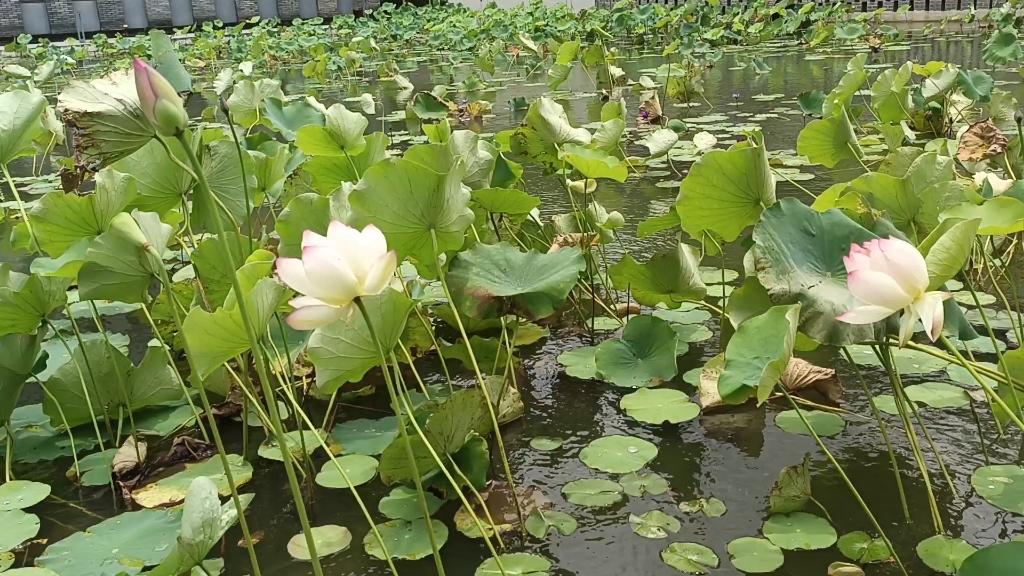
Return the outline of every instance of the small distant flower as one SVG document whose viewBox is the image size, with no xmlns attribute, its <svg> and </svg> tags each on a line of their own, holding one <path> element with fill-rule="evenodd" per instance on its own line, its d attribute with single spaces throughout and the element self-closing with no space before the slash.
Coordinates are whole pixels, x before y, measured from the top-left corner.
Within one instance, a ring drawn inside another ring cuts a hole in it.
<svg viewBox="0 0 1024 576">
<path fill-rule="evenodd" d="M 849 255 L 844 257 L 844 263 L 848 274 L 847 281 L 850 292 L 865 304 L 854 308 L 836 318 L 841 321 L 852 324 L 869 324 L 883 320 L 899 311 L 903 310 L 899 341 L 901 348 L 909 341 L 916 323 L 920 318 L 929 338 L 934 342 L 940 335 L 944 320 L 943 301 L 949 298 L 951 294 L 939 291 L 928 292 L 929 280 L 925 259 L 916 248 L 907 242 L 891 237 L 887 239 L 875 239 L 860 245 L 852 244 Z"/>
<path fill-rule="evenodd" d="M 396 252 L 387 250 L 386 240 L 382 232 L 372 224 L 365 227 L 361 232 L 338 221 L 332 221 L 329 225 L 326 238 L 308 229 L 303 233 L 301 258 L 277 258 L 277 272 L 283 283 L 302 295 L 288 302 L 296 309 L 287 318 L 288 325 L 297 330 L 311 330 L 325 326 L 343 317 L 351 324 L 358 313 L 353 301 L 358 297 L 379 294 L 386 289 L 397 267 Z"/>
<path fill-rule="evenodd" d="M 737 93 L 735 93 L 731 96 L 735 99 L 738 100 L 741 96 L 741 94 Z"/>
<path fill-rule="evenodd" d="M 650 118 L 650 111 L 646 110 L 642 110 L 641 112 L 640 110 L 640 118 L 645 121 L 648 121 Z"/>
<path fill-rule="evenodd" d="M 188 116 L 181 98 L 170 83 L 157 71 L 141 59 L 135 58 L 133 62 L 135 82 L 141 109 L 148 120 L 161 136 L 175 136 L 183 132 L 188 127 Z"/>
<path fill-rule="evenodd" d="M 717 145 L 717 137 L 706 131 L 702 131 L 694 136 L 692 141 L 695 147 L 702 152 L 712 149 Z"/>
<path fill-rule="evenodd" d="M 1006 192 L 1013 185 L 1015 181 L 1001 178 L 990 172 L 982 171 L 975 174 L 973 178 L 975 183 L 979 188 L 983 187 L 986 181 L 991 185 L 993 196 L 999 196 Z"/>
</svg>

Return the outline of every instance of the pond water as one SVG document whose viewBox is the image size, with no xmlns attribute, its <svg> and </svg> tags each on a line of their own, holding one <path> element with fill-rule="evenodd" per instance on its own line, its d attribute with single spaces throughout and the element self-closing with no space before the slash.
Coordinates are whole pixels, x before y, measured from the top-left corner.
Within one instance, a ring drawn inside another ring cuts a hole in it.
<svg viewBox="0 0 1024 576">
<path fill-rule="evenodd" d="M 624 389 L 566 376 L 555 359 L 560 352 L 592 343 L 588 334 L 555 329 L 549 338 L 520 350 L 524 366 L 519 378 L 526 415 L 502 430 L 517 485 L 540 488 L 554 503 L 554 509 L 574 515 L 580 528 L 570 536 L 507 541 L 509 551 L 534 551 L 554 561 L 554 575 L 612 576 L 622 574 L 677 575 L 658 555 L 671 542 L 697 542 L 712 548 L 723 561 L 714 574 L 741 574 L 729 564 L 726 543 L 741 536 L 758 536 L 766 514 L 769 491 L 783 467 L 799 463 L 810 452 L 813 496 L 826 510 L 839 534 L 857 530 L 873 531 L 866 516 L 812 438 L 788 433 L 774 425 L 774 415 L 785 408 L 778 404 L 710 413 L 678 425 L 650 426 L 626 416 L 618 405 Z M 731 51 L 707 74 L 705 92 L 710 103 L 686 109 L 665 104 L 668 118 L 693 117 L 687 137 L 705 128 L 721 140 L 737 137 L 728 129 L 748 121 L 762 126 L 769 151 L 793 149 L 803 121 L 794 99 L 800 91 L 830 89 L 842 75 L 852 51 L 810 53 L 792 46 L 766 45 Z M 851 411 L 844 433 L 825 440 L 880 521 L 913 576 L 933 574 L 914 554 L 914 546 L 934 532 L 923 484 L 897 418 L 888 416 L 910 507 L 911 523 L 905 521 L 884 442 L 851 369 L 834 349 L 820 349 L 803 357 L 822 366 L 835 366 L 846 389 L 843 407 Z M 921 412 L 950 472 L 955 491 L 946 486 L 931 449 L 924 449 L 946 531 L 980 547 L 1024 533 L 1024 520 L 995 508 L 972 493 L 969 475 L 986 461 L 969 407 Z M 667 494 L 629 498 L 605 508 L 585 508 L 566 502 L 559 489 L 568 482 L 584 478 L 616 478 L 587 468 L 578 458 L 581 449 L 597 437 L 624 433 L 654 442 L 660 453 L 647 468 L 670 482 Z M 285 576 L 312 574 L 310 565 L 292 560 L 285 552 L 286 541 L 301 530 L 280 464 L 256 459 L 254 480 L 242 490 L 258 494 L 248 514 L 251 530 L 263 533 L 257 548 L 264 573 Z M 657 184 L 679 178 L 666 165 L 659 176 L 632 176 L 623 184 L 602 180 L 594 198 L 609 210 L 618 210 L 627 221 L 609 257 L 616 261 L 623 249 L 642 259 L 669 244 L 667 234 L 637 239 L 636 225 L 671 208 L 679 183 Z M 312 523 L 346 525 L 354 535 L 351 549 L 324 559 L 325 573 L 334 576 L 387 574 L 386 563 L 367 557 L 360 545 L 369 528 L 347 490 L 329 490 L 313 485 Z M 919 40 L 869 57 L 869 65 L 939 60 L 980 68 L 980 42 L 970 36 Z M 61 482 L 70 459 L 16 467 L 19 477 L 53 483 L 55 494 L 105 518 L 115 514 L 108 489 L 88 489 Z M 488 134 L 516 126 L 525 112 L 511 112 L 504 103 L 517 95 L 531 100 L 548 92 L 542 69 L 531 76 L 511 78 L 505 88 L 479 96 L 495 102 L 494 115 L 475 128 Z M 450 527 L 450 538 L 441 553 L 449 576 L 470 575 L 488 554 L 481 541 L 468 539 L 453 529 L 454 503 L 448 503 L 436 516 Z M 561 102 L 576 127 L 599 120 L 602 102 L 582 67 L 576 67 Z M 44 527 L 40 536 L 55 541 L 98 521 L 73 508 L 49 500 L 36 508 Z M 682 377 L 719 353 L 718 318 L 705 321 L 714 337 L 693 344 L 679 360 L 679 377 L 665 385 L 695 395 L 695 387 Z M 627 516 L 657 509 L 681 519 L 682 530 L 666 539 L 644 539 L 631 531 Z M 528 191 L 541 198 L 544 216 L 569 211 L 568 199 L 555 178 L 528 167 L 525 180 Z M 785 553 L 787 562 L 774 574 L 824 575 L 829 563 L 844 560 L 837 547 L 821 551 Z M 357 399 L 343 405 L 336 420 L 383 417 L 389 411 L 382 390 L 373 399 Z M 849 180 L 862 169 L 843 165 L 836 171 L 805 165 L 800 170 L 815 177 L 799 183 L 816 194 L 838 180 Z M 319 96 L 324 102 L 368 91 L 375 94 L 387 113 L 405 108 L 392 91 L 361 85 L 341 93 L 329 86 Z M 680 513 L 677 503 L 712 496 L 723 501 L 729 512 L 717 518 Z M 249 574 L 246 550 L 235 545 L 241 533 L 234 527 L 223 550 L 228 575 Z M 134 353 L 142 351 L 149 336 L 134 317 L 111 317 L 110 329 L 131 334 Z M 994 463 L 1018 462 L 1019 438 L 1012 435 L 984 448 Z M 431 56 L 408 75 L 419 91 L 450 80 L 429 69 Z M 635 55 L 623 66 L 629 78 L 665 62 L 660 56 Z M 412 576 L 436 573 L 430 558 L 415 562 L 395 561 L 400 574 Z M 377 480 L 359 487 L 377 521 L 376 502 L 390 491 Z M 738 54 L 761 56 L 773 70 L 760 75 L 750 67 L 735 69 Z M 534 436 L 561 436 L 565 445 L 553 451 L 537 451 L 528 444 Z M 284 70 L 280 75 L 287 93 L 302 93 L 308 88 L 300 74 Z M 883 370 L 867 367 L 863 374 L 876 394 L 889 389 Z M 907 375 L 905 384 L 948 380 L 945 371 Z M 427 359 L 419 368 L 431 384 L 444 382 L 436 363 Z M 726 268 L 741 269 L 740 241 L 725 254 Z M 868 576 L 898 575 L 895 564 L 866 566 Z M 792 184 L 779 182 L 779 195 L 810 199 Z M 236 427 L 226 426 L 231 451 L 239 452 L 241 439 Z M 986 414 L 981 424 L 987 439 L 998 436 L 994 422 Z M 250 439 L 250 455 L 263 439 L 258 427 Z M 407 127 L 401 120 L 384 124 L 397 135 Z M 470 383 L 471 372 L 456 369 L 458 382 Z M 625 90 L 629 111 L 637 110 L 637 98 Z M 197 114 L 207 104 L 193 100 L 189 107 Z M 31 390 L 28 401 L 39 401 L 38 390 Z M 327 458 L 315 453 L 315 469 Z M 689 163 L 676 161 L 675 168 L 683 171 Z M 646 155 L 635 143 L 631 153 Z M 3 259 L 20 259 L 8 250 Z M 716 258 L 703 265 L 721 266 Z M 996 80 L 1011 78 L 994 72 Z"/>
</svg>

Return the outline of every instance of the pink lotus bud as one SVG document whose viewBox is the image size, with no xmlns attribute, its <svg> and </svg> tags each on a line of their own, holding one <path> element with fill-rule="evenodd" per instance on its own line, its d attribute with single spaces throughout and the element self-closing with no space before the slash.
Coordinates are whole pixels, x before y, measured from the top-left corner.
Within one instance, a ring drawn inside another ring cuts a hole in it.
<svg viewBox="0 0 1024 576">
<path fill-rule="evenodd" d="M 181 133 L 188 127 L 188 116 L 184 108 L 183 101 L 170 83 L 152 67 L 139 58 L 135 58 L 133 63 L 136 87 L 141 107 L 146 117 L 161 136 L 175 136 Z"/>
</svg>

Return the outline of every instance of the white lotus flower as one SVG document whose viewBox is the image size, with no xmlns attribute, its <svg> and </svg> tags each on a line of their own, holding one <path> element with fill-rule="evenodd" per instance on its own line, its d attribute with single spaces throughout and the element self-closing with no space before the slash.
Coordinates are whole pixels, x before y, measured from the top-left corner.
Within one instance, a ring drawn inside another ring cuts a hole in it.
<svg viewBox="0 0 1024 576">
<path fill-rule="evenodd" d="M 365 227 L 361 232 L 338 221 L 331 221 L 326 238 L 308 229 L 303 233 L 301 258 L 277 258 L 277 272 L 283 283 L 303 295 L 289 301 L 296 310 L 286 318 L 288 325 L 297 330 L 313 330 L 345 317 L 351 325 L 358 313 L 354 298 L 379 294 L 386 288 L 397 267 L 396 252 L 388 251 L 386 240 L 382 232 L 372 224 Z"/>
<path fill-rule="evenodd" d="M 992 172 L 982 171 L 974 174 L 974 181 L 977 187 L 982 188 L 986 181 L 992 186 L 993 196 L 999 196 L 1006 192 L 1014 184 L 1014 180 L 1004 179 L 999 177 Z"/>
<path fill-rule="evenodd" d="M 869 324 L 883 320 L 900 310 L 904 312 L 901 320 L 900 339 L 901 347 L 909 341 L 916 321 L 920 318 L 930 339 L 934 342 L 940 335 L 944 319 L 943 301 L 952 295 L 938 291 L 928 292 L 929 280 L 926 262 L 918 250 L 907 242 L 891 237 L 887 239 L 875 239 L 860 246 L 852 243 L 849 255 L 843 258 L 848 275 L 847 281 L 850 292 L 866 304 L 853 308 L 836 319 L 851 324 Z"/>
<path fill-rule="evenodd" d="M 713 148 L 717 145 L 717 137 L 706 131 L 702 131 L 694 136 L 692 141 L 695 147 L 702 152 L 704 152 Z"/>
</svg>

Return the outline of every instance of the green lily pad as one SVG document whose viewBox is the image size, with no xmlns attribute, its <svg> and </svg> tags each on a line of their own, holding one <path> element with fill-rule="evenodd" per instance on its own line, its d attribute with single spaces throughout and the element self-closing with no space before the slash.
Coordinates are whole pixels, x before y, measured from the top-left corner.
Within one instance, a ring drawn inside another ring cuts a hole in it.
<svg viewBox="0 0 1024 576">
<path fill-rule="evenodd" d="M 172 552 L 174 543 L 181 530 L 181 513 L 170 510 L 140 510 L 126 513 L 108 519 L 50 545 L 35 562 L 37 566 L 51 570 L 63 576 L 117 576 L 123 573 L 137 574 L 148 566 L 155 566 Z"/>
<path fill-rule="evenodd" d="M 664 388 L 654 389 L 642 388 L 623 397 L 620 401 L 620 407 L 630 416 L 642 422 L 659 425 L 665 423 L 675 424 L 695 419 L 700 413 L 700 406 L 690 401 L 689 397 L 681 391 Z"/>
<path fill-rule="evenodd" d="M 327 434 L 322 431 L 302 430 L 300 436 L 300 431 L 285 432 L 285 441 L 293 458 L 301 458 L 309 455 L 321 447 L 317 437 L 327 438 Z M 274 435 L 267 437 L 259 446 L 257 453 L 260 457 L 281 462 L 283 461 L 283 455 Z"/>
<path fill-rule="evenodd" d="M 705 341 L 713 337 L 712 331 L 707 326 L 692 324 L 673 324 L 672 327 L 677 333 L 678 343 L 688 344 Z M 677 348 L 677 355 L 680 353 Z"/>
<path fill-rule="evenodd" d="M 1024 467 L 1016 465 L 993 465 L 977 468 L 971 478 L 972 486 L 978 494 L 991 504 L 999 508 L 1018 514 L 1024 514 Z"/>
<path fill-rule="evenodd" d="M 595 355 L 596 367 L 603 379 L 618 386 L 631 387 L 643 387 L 673 378 L 677 374 L 676 355 L 676 347 L 677 335 L 668 322 L 654 316 L 643 315 L 633 317 L 627 322 L 620 339 L 609 339 L 598 345 Z"/>
<path fill-rule="evenodd" d="M 695 309 L 696 305 L 684 303 L 678 309 L 668 310 L 659 308 L 654 311 L 655 316 L 673 324 L 695 325 L 700 324 L 710 319 L 711 315 L 708 311 L 701 309 Z"/>
<path fill-rule="evenodd" d="M 416 489 L 404 486 L 399 486 L 394 489 L 378 503 L 378 510 L 385 516 L 390 519 L 404 520 L 409 521 L 423 519 L 423 508 Z M 427 511 L 432 514 L 440 508 L 444 502 L 431 492 L 424 492 L 427 507 Z"/>
<path fill-rule="evenodd" d="M 341 454 L 358 454 L 368 456 L 375 456 L 381 454 L 394 440 L 398 434 L 397 417 L 389 416 L 378 419 L 360 419 L 343 422 L 335 426 L 331 433 L 331 439 L 334 445 L 339 448 Z"/>
<path fill-rule="evenodd" d="M 604 507 L 620 501 L 623 496 L 623 487 L 616 482 L 602 479 L 583 479 L 570 482 L 563 487 L 561 491 L 566 500 L 571 503 L 589 507 Z"/>
<path fill-rule="evenodd" d="M 7 552 L 15 549 L 25 542 L 35 537 L 39 533 L 40 519 L 34 514 L 27 513 L 19 509 L 0 510 L 0 522 L 4 527 L 0 540 L 0 552 Z"/>
<path fill-rule="evenodd" d="M 707 574 L 710 568 L 717 568 L 720 561 L 717 555 L 711 549 L 699 544 L 675 542 L 660 553 L 663 562 L 681 572 L 688 574 Z"/>
<path fill-rule="evenodd" d="M 330 460 L 324 463 L 320 471 L 315 477 L 315 481 L 318 485 L 328 488 L 348 488 L 352 486 L 358 486 L 370 481 L 376 476 L 378 462 L 374 457 L 357 454 L 351 454 L 336 458 L 337 464 Z M 346 482 L 345 478 L 338 469 L 339 465 L 352 483 Z"/>
<path fill-rule="evenodd" d="M 474 576 L 548 576 L 551 566 L 551 562 L 539 555 L 530 553 L 510 553 L 498 555 L 502 566 L 499 568 L 497 559 L 490 557 L 483 561 L 475 571 Z"/>
<path fill-rule="evenodd" d="M 770 517 L 763 525 L 762 531 L 766 538 L 779 547 L 786 550 L 814 550 L 828 548 L 837 542 L 837 535 L 833 527 L 823 518 L 803 512 L 795 512 L 788 514 L 777 514 Z"/>
<path fill-rule="evenodd" d="M 525 523 L 525 527 L 528 533 L 537 538 L 546 538 L 549 533 L 553 529 L 564 536 L 568 536 L 575 532 L 578 527 L 578 523 L 573 517 L 566 513 L 552 510 L 547 510 L 537 507 L 530 514 L 527 518 Z"/>
<path fill-rule="evenodd" d="M 34 505 L 44 500 L 51 492 L 50 486 L 44 483 L 22 480 L 10 480 L 0 486 L 0 511 L 20 510 Z"/>
<path fill-rule="evenodd" d="M 845 429 L 846 423 L 842 417 L 836 414 L 822 411 L 810 411 L 802 410 L 803 414 L 811 428 L 820 436 L 833 436 L 839 434 Z M 795 410 L 788 410 L 777 414 L 775 421 L 776 426 L 791 433 L 810 436 L 811 432 L 803 422 Z"/>
<path fill-rule="evenodd" d="M 772 572 L 782 566 L 785 560 L 783 550 L 767 539 L 748 537 L 744 537 L 728 542 L 727 549 L 731 561 L 736 568 L 745 573 L 755 574 Z"/>
<path fill-rule="evenodd" d="M 674 249 L 656 254 L 643 264 L 637 263 L 628 253 L 618 262 L 609 268 L 608 272 L 616 288 L 621 291 L 630 290 L 633 298 L 642 305 L 653 306 L 660 304 L 674 308 L 687 301 L 698 301 L 703 300 L 708 290 L 699 276 L 698 268 L 699 256 L 695 248 L 683 243 L 677 243 Z"/>
<path fill-rule="evenodd" d="M 428 526 L 423 518 L 411 521 L 401 520 L 395 520 L 375 525 L 385 543 L 388 552 L 392 558 L 398 559 L 415 560 L 426 557 L 432 554 L 432 550 L 428 532 Z M 364 548 L 369 555 L 381 560 L 385 559 L 383 548 L 373 531 L 369 531 L 363 541 Z M 448 529 L 441 521 L 431 520 L 431 526 L 434 532 L 435 542 L 438 548 L 442 547 L 447 541 L 449 533 Z"/>
<path fill-rule="evenodd" d="M 959 538 L 953 538 L 943 535 L 935 535 L 920 542 L 916 547 L 917 554 L 926 565 L 933 570 L 945 574 L 954 574 L 958 572 L 965 560 L 976 552 L 977 548 Z"/>
<path fill-rule="evenodd" d="M 111 448 L 101 452 L 93 453 L 79 459 L 77 473 L 73 466 L 66 473 L 67 477 L 73 480 L 77 477 L 79 483 L 84 486 L 105 486 L 109 484 L 112 471 L 112 461 L 119 448 Z"/>
<path fill-rule="evenodd" d="M 785 372 L 793 354 L 800 311 L 800 304 L 787 306 L 774 306 L 762 314 L 746 320 L 739 325 L 734 336 L 729 340 L 726 351 L 726 365 L 718 380 L 718 391 L 724 401 L 730 404 L 740 404 L 755 396 L 759 405 L 766 401 Z"/>
<path fill-rule="evenodd" d="M 864 152 L 859 144 L 851 122 L 845 108 L 834 112 L 827 117 L 810 122 L 801 130 L 797 142 L 797 153 L 802 156 L 806 156 L 812 163 L 819 164 L 831 169 L 842 160 L 856 161 L 864 156 Z"/>
<path fill-rule="evenodd" d="M 959 408 L 970 404 L 970 398 L 964 389 L 948 383 L 938 382 L 927 382 L 906 387 L 905 392 L 908 398 L 913 401 L 925 404 L 933 408 Z"/>
<path fill-rule="evenodd" d="M 957 573 L 958 576 L 985 576 L 1005 574 L 1011 574 L 1019 572 L 1021 564 L 1024 560 L 1024 543 L 1017 541 L 1011 541 L 997 544 L 984 548 L 966 558 L 961 565 Z"/>
<path fill-rule="evenodd" d="M 888 561 L 891 557 L 891 553 L 884 539 L 880 537 L 873 537 L 862 531 L 857 531 L 845 534 L 838 539 L 838 546 L 841 552 L 848 558 L 862 564 Z"/>
<path fill-rule="evenodd" d="M 645 493 L 653 495 L 659 495 L 668 491 L 669 486 L 668 481 L 656 473 L 650 472 L 633 472 L 620 477 L 619 482 L 622 486 L 625 493 L 631 496 L 638 497 L 642 497 Z"/>
<path fill-rule="evenodd" d="M 735 270 L 718 268 L 706 266 L 701 266 L 699 269 L 699 278 L 706 284 L 721 284 L 733 282 L 739 277 L 739 273 Z"/>
<path fill-rule="evenodd" d="M 639 515 L 631 514 L 627 518 L 633 532 L 642 537 L 652 539 L 660 539 L 667 538 L 670 533 L 676 533 L 681 529 L 681 524 L 679 520 L 659 510 L 652 510 Z"/>
<path fill-rule="evenodd" d="M 16 557 L 14 553 L 9 551 L 0 553 L 0 572 L 6 571 L 15 563 Z"/>
<path fill-rule="evenodd" d="M 336 525 L 324 525 L 310 528 L 311 535 L 312 535 L 317 557 L 324 557 L 347 549 L 352 542 L 352 534 L 347 528 Z M 287 549 L 292 558 L 303 561 L 310 561 L 312 557 L 304 532 L 294 535 L 288 542 Z"/>
<path fill-rule="evenodd" d="M 146 508 L 152 508 L 177 504 L 184 501 L 187 491 L 193 480 L 201 476 L 211 479 L 215 484 L 221 496 L 228 496 L 231 492 L 220 456 L 193 464 L 185 464 L 184 469 L 134 490 L 132 496 L 136 503 Z M 239 455 L 228 453 L 227 458 L 235 485 L 240 487 L 252 479 L 253 467 Z"/>
<path fill-rule="evenodd" d="M 600 378 L 596 363 L 596 356 L 597 346 L 585 346 L 564 352 L 558 355 L 557 359 L 558 363 L 565 367 L 566 374 L 573 377 L 583 379 L 595 379 Z"/>
<path fill-rule="evenodd" d="M 702 511 L 708 517 L 721 517 L 727 512 L 727 508 L 724 502 L 719 499 L 713 497 L 706 499 L 703 498 L 689 501 L 681 502 L 678 506 L 681 512 L 688 514 L 694 514 Z"/>
<path fill-rule="evenodd" d="M 541 451 L 551 451 L 560 448 L 563 444 L 563 440 L 557 437 L 543 436 L 538 436 L 530 439 L 530 445 L 533 449 Z"/>
<path fill-rule="evenodd" d="M 621 435 L 610 435 L 595 440 L 582 450 L 579 457 L 588 467 L 606 472 L 622 474 L 639 471 L 658 455 L 658 450 L 655 445 L 643 439 Z"/>
</svg>

